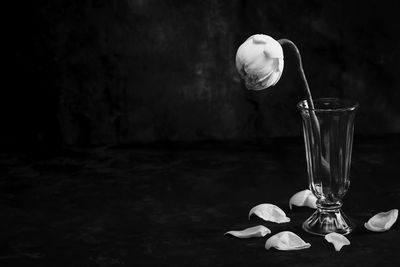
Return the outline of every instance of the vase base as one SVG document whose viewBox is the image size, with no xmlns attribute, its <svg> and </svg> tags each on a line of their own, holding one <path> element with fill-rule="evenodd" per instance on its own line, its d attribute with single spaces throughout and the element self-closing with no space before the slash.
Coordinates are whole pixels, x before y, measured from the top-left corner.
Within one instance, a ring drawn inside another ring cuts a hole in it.
<svg viewBox="0 0 400 267">
<path fill-rule="evenodd" d="M 353 231 L 356 225 L 349 219 L 344 214 L 340 209 L 327 210 L 318 208 L 303 224 L 302 228 L 307 232 L 312 234 L 325 236 L 324 235 L 334 232 L 341 234 L 346 235 Z"/>
</svg>

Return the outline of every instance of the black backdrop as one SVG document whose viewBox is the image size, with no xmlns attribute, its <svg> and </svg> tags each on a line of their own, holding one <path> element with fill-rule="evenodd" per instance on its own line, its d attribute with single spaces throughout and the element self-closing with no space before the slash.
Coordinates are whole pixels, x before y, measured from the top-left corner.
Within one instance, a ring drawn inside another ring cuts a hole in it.
<svg viewBox="0 0 400 267">
<path fill-rule="evenodd" d="M 12 16 L 7 22 L 6 42 L 11 43 L 11 83 L 2 89 L 1 135 L 0 141 L 2 145 L 26 147 L 54 147 L 66 144 L 79 145 L 113 144 L 160 141 L 233 140 L 251 140 L 272 137 L 301 135 L 300 117 L 294 105 L 304 97 L 295 68 L 295 59 L 290 51 L 285 50 L 285 70 L 278 85 L 263 92 L 250 92 L 245 89 L 235 70 L 234 59 L 237 47 L 249 36 L 255 33 L 264 33 L 276 38 L 289 38 L 299 46 L 311 88 L 314 97 L 342 97 L 356 99 L 361 103 L 356 123 L 356 134 L 400 133 L 400 81 L 399 12 L 394 1 L 302 1 L 298 0 L 264 1 L 213 0 L 201 1 L 141 1 L 137 0 L 105 1 L 82 0 L 78 1 L 34 1 L 28 5 L 15 3 L 8 10 Z"/>
</svg>

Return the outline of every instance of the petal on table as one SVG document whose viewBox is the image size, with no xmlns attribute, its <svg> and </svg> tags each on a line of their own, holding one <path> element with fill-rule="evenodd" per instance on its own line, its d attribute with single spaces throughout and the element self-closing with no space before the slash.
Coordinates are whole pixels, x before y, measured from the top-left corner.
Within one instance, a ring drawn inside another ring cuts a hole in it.
<svg viewBox="0 0 400 267">
<path fill-rule="evenodd" d="M 278 207 L 272 204 L 264 203 L 266 204 L 261 204 L 254 207 L 250 210 L 249 215 L 249 219 L 252 214 L 254 214 L 266 221 L 276 222 L 277 223 L 283 223 L 290 222 L 290 218 L 286 216 L 285 212 Z"/>
<path fill-rule="evenodd" d="M 266 241 L 265 248 L 268 250 L 273 247 L 279 250 L 299 250 L 308 248 L 312 245 L 308 243 L 307 243 L 298 236 L 292 232 L 288 231 L 283 231 L 271 237 Z"/>
<path fill-rule="evenodd" d="M 239 231 L 229 231 L 224 234 L 229 234 L 239 238 L 244 238 L 259 237 L 263 237 L 271 232 L 267 227 L 261 225 L 253 227 L 252 227 Z"/>
<path fill-rule="evenodd" d="M 378 232 L 383 232 L 389 230 L 396 221 L 398 217 L 398 209 L 393 209 L 391 210 L 386 212 L 382 212 L 375 215 L 369 219 L 367 223 L 364 224 L 365 228 L 366 228 L 371 231 Z"/>
<path fill-rule="evenodd" d="M 330 233 L 326 235 L 325 236 L 325 240 L 326 240 L 334 245 L 336 251 L 340 251 L 342 247 L 346 245 L 350 245 L 350 241 L 344 236 L 338 233 Z"/>
<path fill-rule="evenodd" d="M 309 189 L 298 192 L 291 197 L 289 201 L 289 205 L 290 209 L 292 209 L 292 205 L 299 206 L 305 206 L 316 209 L 317 208 L 316 205 L 317 198 L 315 196 Z"/>
</svg>

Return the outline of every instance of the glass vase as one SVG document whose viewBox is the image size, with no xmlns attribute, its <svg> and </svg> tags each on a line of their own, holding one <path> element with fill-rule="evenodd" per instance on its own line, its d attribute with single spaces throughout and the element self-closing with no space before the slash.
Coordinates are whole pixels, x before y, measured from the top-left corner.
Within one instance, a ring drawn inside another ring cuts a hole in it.
<svg viewBox="0 0 400 267">
<path fill-rule="evenodd" d="M 341 210 L 343 204 L 342 200 L 348 190 L 350 183 L 350 170 L 355 116 L 358 106 L 356 102 L 334 98 L 323 98 L 314 100 L 314 109 L 309 108 L 307 101 L 301 101 L 297 106 L 300 111 L 302 117 L 307 165 L 309 188 L 317 198 L 317 209 L 303 224 L 303 229 L 311 234 L 324 235 L 333 232 L 339 233 L 344 235 L 349 233 L 355 228 L 355 224 L 350 221 Z"/>
</svg>

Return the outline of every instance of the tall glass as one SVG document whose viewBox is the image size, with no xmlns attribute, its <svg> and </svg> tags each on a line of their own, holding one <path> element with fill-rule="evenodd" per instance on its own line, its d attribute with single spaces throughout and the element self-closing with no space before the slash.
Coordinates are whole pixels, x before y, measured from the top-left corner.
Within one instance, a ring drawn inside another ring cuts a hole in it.
<svg viewBox="0 0 400 267">
<path fill-rule="evenodd" d="M 297 106 L 300 111 L 302 118 L 306 154 L 308 177 L 308 181 L 310 189 L 317 198 L 317 210 L 303 224 L 303 229 L 311 234 L 324 235 L 333 232 L 344 234 L 348 234 L 353 230 L 355 226 L 341 211 L 342 201 L 350 185 L 350 170 L 353 138 L 354 120 L 358 104 L 355 102 L 334 98 L 323 98 L 314 100 L 314 109 L 310 109 L 306 101 L 301 101 Z"/>
</svg>

